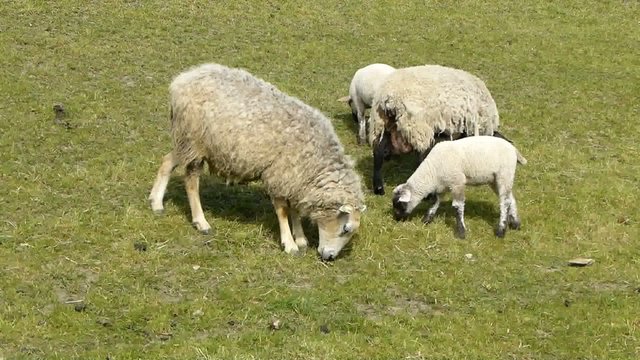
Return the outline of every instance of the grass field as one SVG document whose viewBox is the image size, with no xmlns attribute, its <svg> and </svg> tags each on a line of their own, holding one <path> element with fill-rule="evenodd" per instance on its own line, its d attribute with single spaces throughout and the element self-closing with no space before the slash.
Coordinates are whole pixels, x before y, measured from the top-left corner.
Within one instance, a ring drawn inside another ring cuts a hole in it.
<svg viewBox="0 0 640 360">
<path fill-rule="evenodd" d="M 333 1 L 37 1 L 14 0 L 0 5 L 0 359 L 636 359 L 640 357 L 639 145 L 640 123 L 640 3 L 636 1 Z M 189 207 L 179 171 L 169 184 L 164 217 L 154 216 L 146 200 L 162 156 L 169 150 L 167 85 L 181 70 L 204 61 L 242 67 L 328 114 L 364 180 L 369 208 L 351 249 L 335 262 L 322 264 L 314 250 L 299 259 L 280 251 L 276 216 L 260 185 L 226 187 L 215 178 L 205 177 L 201 189 L 205 214 L 215 230 L 211 236 L 200 235 L 190 225 Z M 503 133 L 512 139 L 530 163 L 518 169 L 515 191 L 524 227 L 499 240 L 492 235 L 498 216 L 497 198 L 486 188 L 467 190 L 467 240 L 453 238 L 455 218 L 448 197 L 433 225 L 422 226 L 419 214 L 402 224 L 392 220 L 390 189 L 410 176 L 413 158 L 385 163 L 387 195 L 378 198 L 371 193 L 371 149 L 358 146 L 349 108 L 335 100 L 346 94 L 353 71 L 375 61 L 401 67 L 431 62 L 465 69 L 483 78 L 499 105 Z M 55 124 L 52 106 L 63 103 L 71 129 Z M 565 264 L 573 257 L 595 258 L 594 265 L 576 269 Z M 268 327 L 276 319 L 282 324 L 278 331 Z"/>
</svg>

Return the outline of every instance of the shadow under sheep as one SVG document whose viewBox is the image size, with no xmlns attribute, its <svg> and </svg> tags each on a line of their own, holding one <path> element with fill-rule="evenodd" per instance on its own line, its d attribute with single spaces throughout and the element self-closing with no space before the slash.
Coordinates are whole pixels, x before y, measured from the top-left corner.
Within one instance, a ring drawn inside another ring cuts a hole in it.
<svg viewBox="0 0 640 360">
<path fill-rule="evenodd" d="M 247 223 L 264 225 L 270 233 L 270 237 L 275 243 L 280 244 L 280 233 L 278 221 L 270 198 L 259 183 L 227 185 L 224 181 L 214 176 L 203 173 L 200 178 L 200 194 L 201 202 L 205 216 L 212 227 L 213 237 L 217 232 L 217 220 L 222 218 Z M 174 175 L 170 179 L 164 198 L 165 204 L 171 202 L 180 208 L 185 218 L 184 226 L 192 227 L 191 222 L 191 212 L 182 175 Z M 317 247 L 318 242 L 317 235 L 317 227 L 313 226 L 307 219 L 303 219 L 302 225 L 310 247 Z M 198 231 L 193 227 L 194 232 Z"/>
<path fill-rule="evenodd" d="M 464 215 L 465 219 L 481 218 L 489 226 L 485 229 L 484 227 L 473 230 L 473 233 L 480 233 L 485 231 L 493 233 L 498 223 L 499 217 L 499 206 L 497 196 L 494 201 L 484 200 L 475 200 L 467 198 L 465 201 L 465 211 Z M 441 194 L 441 202 L 434 220 L 444 217 L 444 222 L 449 230 L 450 228 L 452 236 L 456 228 L 456 212 L 451 203 L 451 199 L 449 194 Z M 433 203 L 433 199 L 428 201 L 424 201 L 415 208 L 412 213 L 406 221 L 422 221 L 422 218 Z M 389 217 L 393 218 L 393 210 L 391 202 L 389 200 L 389 208 L 387 212 Z M 467 236 L 473 236 L 472 232 L 468 232 Z M 423 226 L 433 226 L 431 224 Z"/>
</svg>

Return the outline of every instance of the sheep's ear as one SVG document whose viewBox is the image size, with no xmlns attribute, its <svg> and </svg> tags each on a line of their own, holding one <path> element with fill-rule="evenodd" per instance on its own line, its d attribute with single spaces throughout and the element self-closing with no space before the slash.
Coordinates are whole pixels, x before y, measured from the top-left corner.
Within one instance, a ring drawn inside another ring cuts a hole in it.
<svg viewBox="0 0 640 360">
<path fill-rule="evenodd" d="M 366 211 L 367 207 L 367 206 L 363 204 L 364 205 L 361 205 L 358 209 L 361 213 Z"/>
<path fill-rule="evenodd" d="M 407 189 L 402 189 L 400 192 L 400 197 L 399 195 L 398 201 L 403 202 L 409 202 L 411 199 L 411 191 Z"/>
<path fill-rule="evenodd" d="M 350 214 L 353 212 L 353 207 L 349 205 L 342 205 L 339 209 L 339 211 L 343 213 Z"/>
</svg>

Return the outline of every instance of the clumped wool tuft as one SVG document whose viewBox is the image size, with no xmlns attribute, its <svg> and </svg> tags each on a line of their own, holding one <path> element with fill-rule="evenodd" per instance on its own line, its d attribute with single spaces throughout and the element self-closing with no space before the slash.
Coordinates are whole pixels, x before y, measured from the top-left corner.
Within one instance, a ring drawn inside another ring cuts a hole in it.
<svg viewBox="0 0 640 360">
<path fill-rule="evenodd" d="M 235 69 L 216 64 L 205 64 L 178 75 L 170 85 L 171 107 L 172 111 L 171 130 L 177 163 L 185 165 L 205 159 L 208 163 L 212 172 L 231 181 L 262 180 L 266 190 L 272 197 L 283 198 L 303 216 L 314 220 L 334 213 L 345 203 L 359 209 L 364 203 L 360 178 L 354 170 L 354 163 L 345 153 L 329 119 L 317 110 L 297 99 L 281 92 L 274 86 L 240 69 Z"/>
</svg>

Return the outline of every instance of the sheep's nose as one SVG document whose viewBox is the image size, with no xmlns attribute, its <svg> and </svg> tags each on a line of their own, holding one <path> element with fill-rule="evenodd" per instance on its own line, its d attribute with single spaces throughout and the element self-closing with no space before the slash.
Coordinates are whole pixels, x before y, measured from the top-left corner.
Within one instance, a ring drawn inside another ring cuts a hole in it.
<svg viewBox="0 0 640 360">
<path fill-rule="evenodd" d="M 337 252 L 333 249 L 322 249 L 322 250 L 320 254 L 323 261 L 331 261 L 335 259 L 337 255 Z"/>
</svg>

